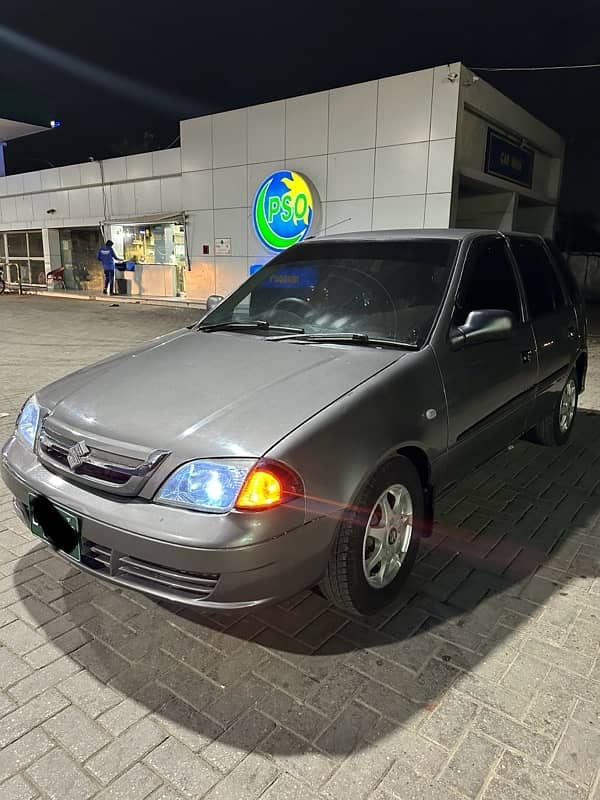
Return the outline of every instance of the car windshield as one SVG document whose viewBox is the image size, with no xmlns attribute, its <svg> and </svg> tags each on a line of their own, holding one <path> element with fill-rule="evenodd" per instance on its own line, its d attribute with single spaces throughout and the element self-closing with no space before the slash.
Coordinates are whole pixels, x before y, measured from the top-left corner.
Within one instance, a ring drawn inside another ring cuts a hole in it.
<svg viewBox="0 0 600 800">
<path fill-rule="evenodd" d="M 291 339 L 295 333 L 314 336 L 355 335 L 420 347 L 427 339 L 441 303 L 456 256 L 458 244 L 455 240 L 415 238 L 400 241 L 317 241 L 298 246 L 273 259 L 201 321 L 200 328 L 231 326 L 240 331 L 264 335 L 268 332 L 289 329 Z"/>
</svg>

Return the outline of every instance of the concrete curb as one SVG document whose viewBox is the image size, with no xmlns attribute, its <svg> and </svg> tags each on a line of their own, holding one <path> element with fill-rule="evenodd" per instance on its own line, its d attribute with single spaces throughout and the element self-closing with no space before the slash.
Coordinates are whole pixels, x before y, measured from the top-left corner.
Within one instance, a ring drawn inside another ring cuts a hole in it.
<svg viewBox="0 0 600 800">
<path fill-rule="evenodd" d="M 72 293 L 61 291 L 40 291 L 29 289 L 24 291 L 24 296 L 29 295 L 59 298 L 63 299 L 87 301 L 94 301 L 108 303 L 147 305 L 166 307 L 196 308 L 200 310 L 206 310 L 206 302 L 191 300 L 180 298 L 170 298 L 132 297 L 117 295 L 108 296 L 82 293 Z"/>
</svg>

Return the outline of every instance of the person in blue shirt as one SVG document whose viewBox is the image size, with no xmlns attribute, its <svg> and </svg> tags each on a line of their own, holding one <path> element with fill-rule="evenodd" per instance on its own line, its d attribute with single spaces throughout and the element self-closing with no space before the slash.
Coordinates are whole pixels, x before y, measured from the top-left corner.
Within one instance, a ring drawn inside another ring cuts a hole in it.
<svg viewBox="0 0 600 800">
<path fill-rule="evenodd" d="M 119 260 L 114 250 L 114 244 L 111 240 L 107 240 L 104 246 L 100 247 L 97 254 L 97 260 L 101 262 L 104 270 L 104 285 L 103 294 L 113 294 L 114 280 L 115 262 Z"/>
</svg>

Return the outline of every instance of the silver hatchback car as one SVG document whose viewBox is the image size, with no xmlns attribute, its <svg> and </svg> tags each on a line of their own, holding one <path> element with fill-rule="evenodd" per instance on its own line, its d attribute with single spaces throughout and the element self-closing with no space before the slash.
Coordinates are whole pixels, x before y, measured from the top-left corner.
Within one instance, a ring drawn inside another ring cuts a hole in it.
<svg viewBox="0 0 600 800">
<path fill-rule="evenodd" d="M 522 434 L 545 444 L 563 444 L 570 434 L 587 367 L 585 318 L 576 285 L 556 252 L 540 237 L 446 230 L 356 234 L 305 241 L 273 259 L 194 325 L 74 373 L 37 392 L 23 407 L 13 435 L 2 450 L 1 472 L 24 522 L 66 559 L 103 578 L 161 598 L 207 608 L 233 609 L 275 602 L 317 583 L 339 607 L 361 614 L 375 613 L 391 601 L 413 566 L 420 538 L 430 532 L 435 497 Z"/>
</svg>

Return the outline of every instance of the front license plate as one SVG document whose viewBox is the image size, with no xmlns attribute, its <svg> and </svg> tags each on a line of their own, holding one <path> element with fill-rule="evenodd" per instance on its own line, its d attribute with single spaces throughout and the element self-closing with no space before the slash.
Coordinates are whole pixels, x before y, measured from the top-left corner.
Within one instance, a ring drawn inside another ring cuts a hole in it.
<svg viewBox="0 0 600 800">
<path fill-rule="evenodd" d="M 68 527 L 64 534 L 54 529 L 46 532 L 36 516 L 34 500 L 40 500 L 31 494 L 29 498 L 29 513 L 30 529 L 32 533 L 41 539 L 49 543 L 54 547 L 77 561 L 81 560 L 80 534 L 81 530 L 80 519 L 68 509 L 55 504 L 51 504 L 52 508 Z"/>
</svg>

